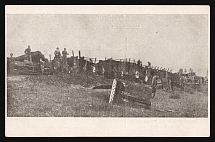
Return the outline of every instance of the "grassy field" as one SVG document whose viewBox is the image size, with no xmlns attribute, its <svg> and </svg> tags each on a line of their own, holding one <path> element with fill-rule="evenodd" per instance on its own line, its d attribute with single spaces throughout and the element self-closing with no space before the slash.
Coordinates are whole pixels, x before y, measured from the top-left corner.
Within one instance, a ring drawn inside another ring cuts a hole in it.
<svg viewBox="0 0 215 142">
<path fill-rule="evenodd" d="M 72 75 L 57 74 L 48 76 L 46 75 L 25 75 L 7 76 L 7 116 L 10 117 L 208 117 L 208 94 L 207 85 L 187 85 L 184 89 L 176 88 L 176 90 L 168 92 L 158 88 L 155 98 L 152 101 L 152 105 L 150 109 L 146 109 L 144 105 L 126 102 L 114 103 L 110 106 L 108 102 L 111 89 L 92 89 L 93 86 L 104 84 L 112 84 L 112 80 L 108 80 L 98 76 L 90 76 L 70 74 Z M 142 84 L 126 82 L 127 85 L 136 87 L 130 87 L 126 88 L 132 93 L 132 89 L 136 91 L 136 95 L 144 97 L 144 94 L 140 88 L 145 86 Z"/>
</svg>

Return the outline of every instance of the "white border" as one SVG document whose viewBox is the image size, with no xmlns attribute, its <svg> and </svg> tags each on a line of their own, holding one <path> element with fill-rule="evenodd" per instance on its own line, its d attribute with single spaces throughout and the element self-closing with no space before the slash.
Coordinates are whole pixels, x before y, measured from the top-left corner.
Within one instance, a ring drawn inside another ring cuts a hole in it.
<svg viewBox="0 0 215 142">
<path fill-rule="evenodd" d="M 210 12 L 210 7 L 207 5 L 198 6 L 196 5 L 180 5 L 176 6 L 160 5 L 149 5 L 145 6 L 133 5 L 127 6 L 129 5 L 123 5 L 125 6 L 119 5 L 85 5 L 79 6 L 81 5 L 74 6 L 62 5 L 58 6 L 44 5 L 21 5 L 17 6 L 13 5 L 6 5 L 6 13 L 9 14 L 61 14 L 209 14 Z"/>
<path fill-rule="evenodd" d="M 53 117 L 10 117 L 6 117 L 5 122 L 5 136 L 9 137 L 14 136 L 75 136 L 73 137 L 80 136 L 174 136 L 210 136 L 210 94 L 209 94 L 208 101 L 208 118 L 87 118 Z M 5 49 L 7 49 L 7 14 L 208 14 L 209 27 L 208 34 L 209 38 L 208 39 L 208 77 L 209 81 L 208 83 L 209 93 L 210 93 L 210 23 L 210 7 L 206 5 L 204 6 L 155 6 L 151 5 L 145 6 L 135 6 L 137 5 L 129 6 L 128 5 L 124 6 L 120 5 L 116 6 L 106 6 L 102 5 L 92 6 L 63 6 L 65 5 L 58 6 L 42 5 L 38 6 L 28 5 L 29 6 L 22 5 L 18 6 L 12 5 L 8 6 L 8 4 L 5 8 L 5 28 L 5 45 L 6 45 Z M 7 78 L 5 78 L 5 83 L 7 88 Z M 7 100 L 5 100 L 5 104 L 7 104 Z M 7 76 L 6 72 L 4 76 Z M 7 106 L 5 106 L 5 107 L 7 111 Z"/>
</svg>

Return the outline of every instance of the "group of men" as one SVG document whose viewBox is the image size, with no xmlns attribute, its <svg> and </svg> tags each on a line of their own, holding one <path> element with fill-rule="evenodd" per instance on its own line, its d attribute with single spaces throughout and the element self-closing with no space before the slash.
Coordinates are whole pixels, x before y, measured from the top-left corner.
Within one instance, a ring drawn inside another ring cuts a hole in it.
<svg viewBox="0 0 215 142">
<path fill-rule="evenodd" d="M 62 52 L 63 57 L 62 55 L 63 58 L 62 59 L 63 64 L 67 64 L 67 55 L 69 55 L 66 50 L 66 49 L 65 47 L 63 51 Z M 60 59 L 61 57 L 61 53 L 58 47 L 57 47 L 54 53 L 55 57 L 55 59 Z"/>
</svg>

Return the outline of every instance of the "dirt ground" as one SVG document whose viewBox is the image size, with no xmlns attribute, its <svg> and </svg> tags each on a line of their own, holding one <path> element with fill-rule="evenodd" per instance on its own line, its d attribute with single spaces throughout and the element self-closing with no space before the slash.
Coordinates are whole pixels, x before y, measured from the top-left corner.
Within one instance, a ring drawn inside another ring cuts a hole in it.
<svg viewBox="0 0 215 142">
<path fill-rule="evenodd" d="M 58 74 L 56 75 L 16 75 L 7 77 L 7 116 L 10 117 L 208 117 L 208 92 L 207 85 L 187 85 L 184 89 L 178 88 L 174 91 L 165 91 L 161 89 L 158 89 L 155 97 L 152 101 L 152 105 L 150 109 L 148 109 L 143 105 L 128 102 L 114 103 L 112 105 L 108 104 L 111 89 L 92 89 L 93 86 L 104 84 L 111 84 L 112 80 L 105 79 L 98 76 L 87 77 L 83 75 L 77 75 L 73 74 L 69 75 Z M 139 91 L 139 96 L 144 95 L 141 91 L 141 89 L 138 90 L 134 88 L 137 93 Z M 142 84 L 136 83 L 137 88 L 141 88 Z M 127 86 L 130 83 L 126 82 Z"/>
</svg>

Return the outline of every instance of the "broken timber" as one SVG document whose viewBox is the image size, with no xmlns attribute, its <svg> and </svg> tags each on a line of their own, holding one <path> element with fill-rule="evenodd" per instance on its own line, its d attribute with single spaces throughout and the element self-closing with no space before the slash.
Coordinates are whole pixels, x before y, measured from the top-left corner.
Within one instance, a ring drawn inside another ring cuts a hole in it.
<svg viewBox="0 0 215 142">
<path fill-rule="evenodd" d="M 109 104 L 113 102 L 113 101 L 117 101 L 120 100 L 125 101 L 136 102 L 141 104 L 145 104 L 149 107 L 151 106 L 151 102 L 150 98 L 147 98 L 146 96 L 146 98 L 134 96 L 130 94 L 125 92 L 125 87 L 123 83 L 122 82 L 115 79 L 113 81 L 112 88 L 109 100 Z"/>
<path fill-rule="evenodd" d="M 135 96 L 129 95 L 131 94 L 124 93 L 123 95 L 122 93 L 122 98 L 124 101 L 127 100 L 132 102 L 136 102 L 141 104 L 145 104 L 150 106 L 151 104 L 150 100 L 148 100 L 145 98 L 143 98 Z"/>
</svg>

